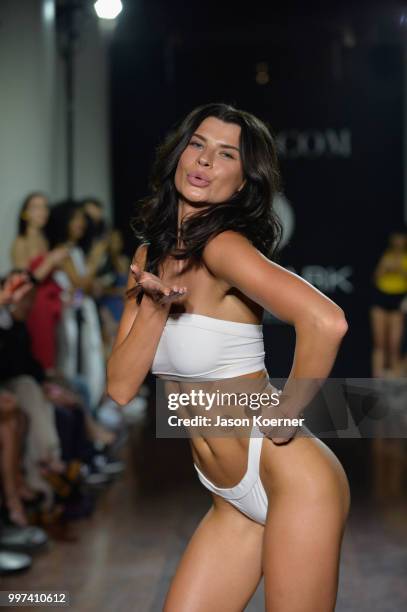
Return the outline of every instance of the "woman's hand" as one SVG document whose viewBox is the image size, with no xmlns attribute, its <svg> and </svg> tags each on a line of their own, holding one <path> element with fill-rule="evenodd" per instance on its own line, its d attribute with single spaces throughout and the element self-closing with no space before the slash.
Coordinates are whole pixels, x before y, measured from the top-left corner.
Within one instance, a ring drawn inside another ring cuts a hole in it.
<svg viewBox="0 0 407 612">
<path fill-rule="evenodd" d="M 81 400 L 76 393 L 55 382 L 49 381 L 45 381 L 42 385 L 42 389 L 45 396 L 51 403 L 55 403 L 56 405 L 71 408 L 76 408 L 81 405 Z"/>
<path fill-rule="evenodd" d="M 24 270 L 20 272 L 12 272 L 4 282 L 3 286 L 0 290 L 0 305 L 16 304 L 33 288 L 33 284 L 29 276 Z"/>
<path fill-rule="evenodd" d="M 70 249 L 65 246 L 60 246 L 62 247 L 57 247 L 49 251 L 47 258 L 53 266 L 57 266 L 61 264 L 69 255 L 69 250 Z"/>
<path fill-rule="evenodd" d="M 127 295 L 136 295 L 142 290 L 156 303 L 160 305 L 169 304 L 174 302 L 178 299 L 186 294 L 187 290 L 184 286 L 180 287 L 177 285 L 166 285 L 158 276 L 142 270 L 134 260 L 130 267 L 132 273 L 136 281 L 136 286 L 127 292 Z"/>
<path fill-rule="evenodd" d="M 280 445 L 288 443 L 292 439 L 299 428 L 299 426 L 287 426 L 279 428 L 282 435 L 278 435 L 278 433 L 274 430 L 278 429 L 275 427 L 271 428 L 272 430 L 270 431 L 270 427 L 264 426 L 259 426 L 259 430 L 275 444 Z"/>
<path fill-rule="evenodd" d="M 15 394 L 10 392 L 7 390 L 0 390 L 0 413 L 8 413 L 14 411 L 18 406 L 17 398 Z"/>
<path fill-rule="evenodd" d="M 107 250 L 109 246 L 109 242 L 108 239 L 100 239 L 95 242 L 91 248 L 88 257 L 88 262 L 97 263 L 101 260 Z"/>
</svg>

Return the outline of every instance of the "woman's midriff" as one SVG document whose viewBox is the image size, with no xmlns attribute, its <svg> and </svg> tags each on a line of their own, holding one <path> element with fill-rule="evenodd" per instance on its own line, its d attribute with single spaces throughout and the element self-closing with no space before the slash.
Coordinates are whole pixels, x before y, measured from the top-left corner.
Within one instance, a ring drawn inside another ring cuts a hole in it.
<svg viewBox="0 0 407 612">
<path fill-rule="evenodd" d="M 268 496 L 296 490 L 298 494 L 328 496 L 343 506 L 344 515 L 349 505 L 350 498 L 349 483 L 344 469 L 336 456 L 323 441 L 314 436 L 310 431 L 301 427 L 289 443 L 280 445 L 273 443 L 271 439 L 264 437 L 260 462 L 260 476 Z M 238 436 L 210 437 L 198 436 L 190 439 L 193 460 L 198 467 L 213 484 L 222 488 L 231 488 L 239 483 L 247 471 L 248 453 L 251 426 L 240 430 Z M 269 382 L 268 374 L 264 369 L 238 378 L 264 379 L 264 386 L 271 392 L 275 388 Z M 263 381 L 259 381 L 261 389 Z"/>
<path fill-rule="evenodd" d="M 247 471 L 247 462 L 249 442 L 249 438 L 251 427 L 245 427 L 243 426 L 239 428 L 239 435 L 235 436 L 232 434 L 221 436 L 218 432 L 216 436 L 196 436 L 190 438 L 191 450 L 194 462 L 203 473 L 216 485 L 223 488 L 227 488 L 232 487 L 239 482 Z M 235 378 L 232 380 L 257 379 L 261 379 L 261 386 L 266 386 L 268 382 L 269 378 L 267 371 L 263 369 L 258 371 L 242 375 Z M 225 381 L 218 380 L 220 387 Z"/>
</svg>

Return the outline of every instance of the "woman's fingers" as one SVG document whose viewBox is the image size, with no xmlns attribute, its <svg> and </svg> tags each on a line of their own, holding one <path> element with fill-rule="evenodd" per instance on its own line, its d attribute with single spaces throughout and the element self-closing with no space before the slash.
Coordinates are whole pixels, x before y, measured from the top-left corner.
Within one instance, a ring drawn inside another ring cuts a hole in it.
<svg viewBox="0 0 407 612">
<path fill-rule="evenodd" d="M 162 304 L 176 301 L 178 299 L 186 293 L 186 289 L 185 287 L 181 288 L 178 288 L 174 287 L 170 289 L 167 289 L 165 293 L 163 293 L 163 294 L 159 300 L 159 303 Z"/>
<path fill-rule="evenodd" d="M 130 268 L 132 272 L 136 279 L 137 280 L 139 280 L 142 274 L 142 271 L 140 267 L 137 263 L 133 261 L 130 266 Z"/>
<path fill-rule="evenodd" d="M 178 285 L 166 286 L 159 277 L 147 272 L 141 270 L 137 264 L 132 263 L 130 267 L 133 274 L 137 282 L 136 287 L 131 289 L 132 295 L 137 292 L 136 291 L 141 289 L 159 303 L 164 304 L 179 298 L 187 292 L 186 287 L 179 287 Z"/>
</svg>

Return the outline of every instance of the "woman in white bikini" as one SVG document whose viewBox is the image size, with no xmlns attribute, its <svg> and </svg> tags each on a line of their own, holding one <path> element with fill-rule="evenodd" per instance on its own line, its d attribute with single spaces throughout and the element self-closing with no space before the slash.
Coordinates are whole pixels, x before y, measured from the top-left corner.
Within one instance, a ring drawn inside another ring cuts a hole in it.
<svg viewBox="0 0 407 612">
<path fill-rule="evenodd" d="M 125 308 L 107 366 L 107 392 L 122 406 L 135 396 L 149 370 L 163 379 L 233 382 L 247 380 L 269 391 L 273 390 L 264 363 L 262 324 L 263 308 L 296 327 L 296 343 L 291 372 L 285 384 L 280 407 L 284 415 L 298 416 L 314 393 L 312 381 L 325 379 L 330 373 L 347 326 L 342 309 L 307 282 L 271 260 L 281 229 L 271 206 L 280 178 L 273 139 L 266 125 L 252 115 L 225 104 L 209 104 L 193 110 L 159 148 L 152 181 L 153 194 L 143 202 L 132 226 L 142 243 L 135 253 L 128 278 Z M 342 466 L 331 450 L 315 436 L 298 435 L 307 429 L 302 427 L 279 432 L 265 426 L 254 429 L 248 438 L 194 436 L 190 441 L 193 458 L 201 482 L 211 491 L 213 503 L 190 540 L 170 586 L 163 608 L 164 612 L 242 612 L 264 576 L 265 610 L 272 612 L 332 612 L 337 596 L 340 549 L 350 502 L 349 485 Z M 290 393 L 300 381 L 304 383 L 299 393 Z"/>
</svg>

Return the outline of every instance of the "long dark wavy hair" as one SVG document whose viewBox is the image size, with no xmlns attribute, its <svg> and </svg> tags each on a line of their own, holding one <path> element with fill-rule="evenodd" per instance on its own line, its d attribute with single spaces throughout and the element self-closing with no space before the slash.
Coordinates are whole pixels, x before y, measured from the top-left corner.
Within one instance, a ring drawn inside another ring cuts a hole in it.
<svg viewBox="0 0 407 612">
<path fill-rule="evenodd" d="M 42 197 L 48 201 L 47 195 L 43 192 L 37 191 L 36 192 L 32 192 L 27 195 L 26 196 L 23 201 L 20 208 L 18 218 L 18 228 L 17 230 L 18 236 L 25 236 L 27 229 L 27 221 L 22 216 L 26 211 L 32 199 L 36 197 Z"/>
<path fill-rule="evenodd" d="M 81 205 L 77 202 L 70 199 L 66 199 L 56 203 L 51 207 L 48 222 L 45 228 L 45 232 L 51 249 L 61 245 L 67 242 L 69 238 L 69 224 L 78 211 L 83 212 Z"/>
<path fill-rule="evenodd" d="M 273 199 L 280 187 L 280 174 L 274 138 L 269 127 L 254 115 L 224 103 L 210 103 L 196 108 L 186 116 L 184 120 L 171 131 L 157 148 L 150 178 L 151 194 L 137 203 L 135 215 L 129 223 L 140 244 L 148 243 L 146 270 L 157 275 L 160 263 L 170 254 L 177 259 L 188 259 L 188 264 L 200 261 L 204 247 L 211 238 L 226 230 L 233 230 L 241 233 L 261 252 L 269 258 L 274 257 L 282 235 L 282 226 L 273 208 Z M 177 249 L 178 213 L 178 201 L 180 196 L 175 186 L 174 177 L 179 159 L 197 128 L 208 117 L 215 117 L 225 122 L 239 125 L 241 129 L 239 148 L 241 153 L 243 174 L 246 181 L 242 189 L 234 194 L 227 200 L 207 207 L 182 221 L 179 236 L 186 247 Z"/>
</svg>

